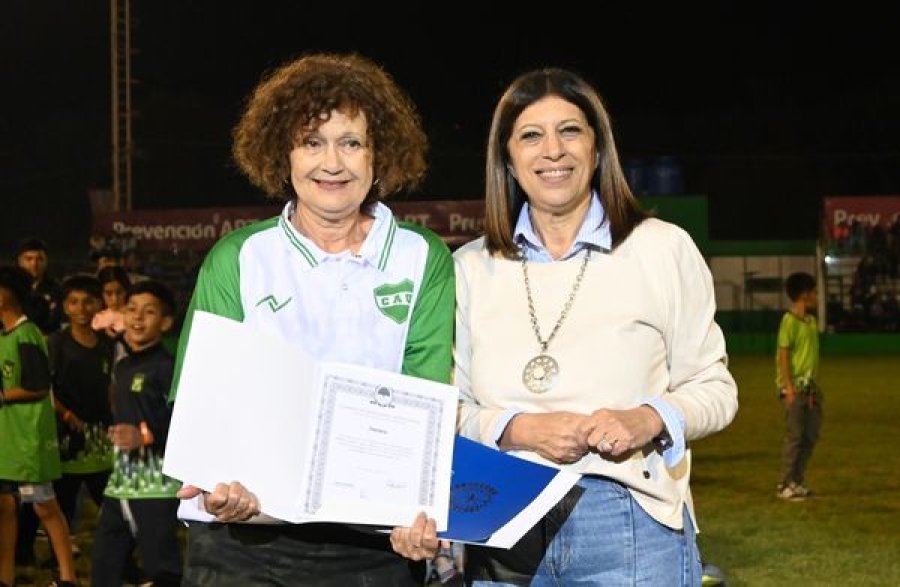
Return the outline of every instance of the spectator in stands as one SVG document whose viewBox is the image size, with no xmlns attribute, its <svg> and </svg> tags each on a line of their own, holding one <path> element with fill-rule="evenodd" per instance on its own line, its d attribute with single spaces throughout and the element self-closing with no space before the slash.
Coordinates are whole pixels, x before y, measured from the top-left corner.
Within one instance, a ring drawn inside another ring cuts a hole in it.
<svg viewBox="0 0 900 587">
<path fill-rule="evenodd" d="M 98 272 L 106 267 L 115 266 L 120 266 L 122 263 L 122 254 L 121 250 L 112 245 L 108 245 L 102 248 L 92 251 L 91 255 L 91 259 L 95 264 L 95 272 Z"/>
<path fill-rule="evenodd" d="M 126 250 L 122 258 L 122 266 L 127 272 L 131 283 L 136 283 L 150 278 L 144 272 L 143 258 L 139 250 L 135 247 L 131 247 Z"/>
<path fill-rule="evenodd" d="M 845 310 L 837 294 L 831 294 L 826 305 L 826 311 L 829 327 L 833 327 L 834 331 L 842 331 L 845 325 Z"/>
<path fill-rule="evenodd" d="M 900 215 L 897 216 L 889 228 L 888 233 L 888 245 L 890 261 L 890 277 L 895 278 L 900 277 Z"/>
<path fill-rule="evenodd" d="M 861 254 L 866 251 L 867 243 L 867 233 L 865 227 L 861 221 L 854 219 L 849 223 L 849 249 L 852 254 Z"/>
<path fill-rule="evenodd" d="M 833 231 L 833 241 L 835 245 L 835 252 L 839 254 L 843 254 L 847 252 L 849 246 L 850 230 L 847 224 L 844 220 L 840 220 L 835 225 Z"/>
</svg>

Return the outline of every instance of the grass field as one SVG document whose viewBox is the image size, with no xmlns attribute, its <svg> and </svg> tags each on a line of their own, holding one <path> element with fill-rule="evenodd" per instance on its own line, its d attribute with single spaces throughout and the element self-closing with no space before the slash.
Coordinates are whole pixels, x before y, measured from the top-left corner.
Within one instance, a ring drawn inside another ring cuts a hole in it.
<svg viewBox="0 0 900 587">
<path fill-rule="evenodd" d="M 786 502 L 775 497 L 775 485 L 779 481 L 781 441 L 784 429 L 783 414 L 774 393 L 774 358 L 761 355 L 739 355 L 731 358 L 731 368 L 739 386 L 740 410 L 729 429 L 693 444 L 694 462 L 692 484 L 700 529 L 700 545 L 704 558 L 724 570 L 730 586 L 790 585 L 795 586 L 900 585 L 900 375 L 900 356 L 864 357 L 824 356 L 819 377 L 824 394 L 824 420 L 822 435 L 808 469 L 807 483 L 815 495 L 804 502 Z"/>
<path fill-rule="evenodd" d="M 779 481 L 781 441 L 784 429 L 783 414 L 774 393 L 774 358 L 761 355 L 738 355 L 731 358 L 731 368 L 739 385 L 740 411 L 729 429 L 693 444 L 694 462 L 692 486 L 701 533 L 700 542 L 704 558 L 724 570 L 729 586 L 900 586 L 900 384 L 900 356 L 866 357 L 823 356 L 820 381 L 825 395 L 825 419 L 821 438 L 809 467 L 807 483 L 816 495 L 803 502 L 785 502 L 775 497 L 775 485 Z M 84 552 L 77 562 L 82 584 L 88 585 L 91 519 L 84 519 L 78 542 Z M 51 576 L 49 570 L 29 571 L 36 585 L 45 585 Z M 42 558 L 46 557 L 46 542 L 37 544 Z M 94 509 L 86 508 L 87 517 Z"/>
</svg>

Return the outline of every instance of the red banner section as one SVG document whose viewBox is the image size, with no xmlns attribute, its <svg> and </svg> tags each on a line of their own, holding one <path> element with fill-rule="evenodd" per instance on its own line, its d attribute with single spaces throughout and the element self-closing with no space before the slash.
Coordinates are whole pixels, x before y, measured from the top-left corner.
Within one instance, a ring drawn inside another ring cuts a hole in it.
<svg viewBox="0 0 900 587">
<path fill-rule="evenodd" d="M 141 250 L 207 250 L 220 238 L 233 230 L 280 213 L 280 206 L 261 206 L 255 207 L 194 208 L 176 209 L 140 210 L 125 212 L 98 212 L 93 215 L 93 233 L 107 238 L 113 237 L 125 241 L 134 240 Z M 481 235 L 483 225 L 483 202 L 479 200 L 460 201 L 386 202 L 398 219 L 416 223 L 432 229 L 444 239 L 448 246 L 455 247 Z"/>
<path fill-rule="evenodd" d="M 435 231 L 449 246 L 454 247 L 458 246 L 481 235 L 483 231 L 484 202 L 480 200 L 466 200 L 462 201 L 430 201 L 408 202 L 386 202 L 398 219 L 423 225 Z"/>
<path fill-rule="evenodd" d="M 844 227 L 848 227 L 853 223 L 859 223 L 866 228 L 877 226 L 888 228 L 900 219 L 900 195 L 896 196 L 824 197 L 824 226 L 828 235 L 833 235 Z"/>
</svg>

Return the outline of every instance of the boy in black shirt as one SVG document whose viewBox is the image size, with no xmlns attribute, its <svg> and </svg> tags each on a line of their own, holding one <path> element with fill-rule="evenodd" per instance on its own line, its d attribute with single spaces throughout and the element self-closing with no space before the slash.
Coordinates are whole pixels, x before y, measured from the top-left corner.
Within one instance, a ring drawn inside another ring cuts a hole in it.
<svg viewBox="0 0 900 587">
<path fill-rule="evenodd" d="M 139 549 L 145 573 L 155 586 L 179 585 L 182 572 L 182 560 L 177 533 L 178 528 L 177 511 L 179 501 L 175 496 L 181 483 L 162 475 L 162 462 L 171 414 L 167 398 L 173 371 L 173 358 L 161 343 L 164 334 L 174 325 L 174 296 L 168 288 L 158 281 L 148 280 L 133 285 L 129 290 L 124 313 L 125 330 L 124 337 L 129 353 L 115 364 L 113 375 L 113 401 L 114 423 L 108 433 L 116 452 L 114 468 L 107 487 L 95 536 L 91 584 L 100 587 L 122 585 L 128 558 L 135 548 Z"/>
<path fill-rule="evenodd" d="M 69 328 L 55 332 L 48 339 L 52 385 L 63 476 L 53 483 L 57 497 L 71 527 L 73 523 L 78 493 L 83 484 L 93 500 L 100 507 L 112 465 L 112 447 L 106 433 L 112 419 L 109 389 L 113 354 L 112 342 L 106 335 L 94 331 L 90 324 L 101 307 L 102 292 L 99 279 L 88 275 L 76 275 L 63 282 L 63 311 L 69 322 Z"/>
</svg>

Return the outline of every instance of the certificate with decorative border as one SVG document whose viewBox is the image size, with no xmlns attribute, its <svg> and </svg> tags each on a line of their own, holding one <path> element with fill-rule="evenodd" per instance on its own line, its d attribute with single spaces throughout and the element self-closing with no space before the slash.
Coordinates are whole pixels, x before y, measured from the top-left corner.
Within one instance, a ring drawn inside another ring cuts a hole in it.
<svg viewBox="0 0 900 587">
<path fill-rule="evenodd" d="M 414 503 L 423 508 L 435 507 L 439 492 L 440 430 L 446 413 L 443 399 L 409 387 L 403 388 L 388 384 L 378 375 L 363 370 L 356 379 L 347 375 L 355 369 L 348 365 L 322 364 L 321 399 L 313 438 L 304 514 L 314 516 L 333 510 L 332 517 L 360 508 L 352 517 L 357 520 L 368 517 L 370 508 L 395 504 Z M 342 374 L 328 372 L 338 368 Z"/>
<path fill-rule="evenodd" d="M 271 523 L 337 522 L 386 526 L 409 525 L 421 510 L 436 520 L 440 531 L 447 525 L 458 388 L 389 371 L 339 363 L 316 361 L 297 346 L 272 333 L 213 314 L 196 311 L 182 365 L 162 470 L 166 475 L 211 492 L 218 484 L 238 480 L 258 497 L 264 516 L 251 521 Z M 183 503 L 178 515 L 184 519 L 211 520 L 199 500 Z"/>
</svg>

